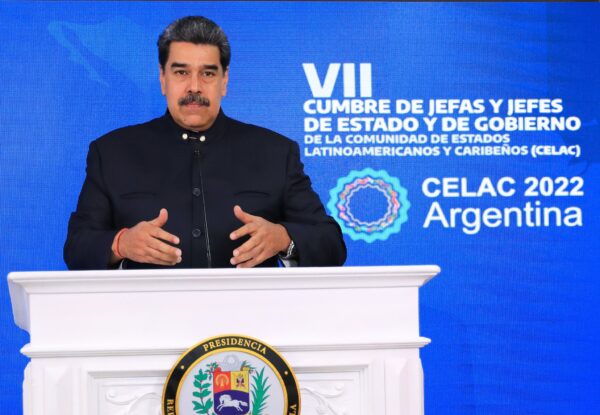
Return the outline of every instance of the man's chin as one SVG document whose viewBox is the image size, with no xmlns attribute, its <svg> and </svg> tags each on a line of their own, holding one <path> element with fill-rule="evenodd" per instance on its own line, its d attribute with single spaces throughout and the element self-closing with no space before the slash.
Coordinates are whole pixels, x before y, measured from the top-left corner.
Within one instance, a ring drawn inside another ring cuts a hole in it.
<svg viewBox="0 0 600 415">
<path fill-rule="evenodd" d="M 213 123 L 217 116 L 211 117 L 206 114 L 201 115 L 197 114 L 184 114 L 180 119 L 175 121 L 183 127 L 190 130 L 197 131 L 202 131 L 208 129 Z"/>
</svg>

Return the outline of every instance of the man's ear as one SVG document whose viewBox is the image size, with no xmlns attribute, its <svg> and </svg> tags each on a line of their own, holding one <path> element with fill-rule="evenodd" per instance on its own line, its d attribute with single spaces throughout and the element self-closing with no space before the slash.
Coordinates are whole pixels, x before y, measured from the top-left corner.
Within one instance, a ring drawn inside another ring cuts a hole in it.
<svg viewBox="0 0 600 415">
<path fill-rule="evenodd" d="M 161 92 L 163 96 L 167 96 L 166 95 L 165 78 L 164 69 L 159 63 L 159 78 L 161 86 Z"/>
<path fill-rule="evenodd" d="M 227 92 L 227 88 L 229 76 L 229 67 L 228 67 L 224 69 L 223 80 L 221 90 L 221 96 L 224 97 L 225 97 Z"/>
</svg>

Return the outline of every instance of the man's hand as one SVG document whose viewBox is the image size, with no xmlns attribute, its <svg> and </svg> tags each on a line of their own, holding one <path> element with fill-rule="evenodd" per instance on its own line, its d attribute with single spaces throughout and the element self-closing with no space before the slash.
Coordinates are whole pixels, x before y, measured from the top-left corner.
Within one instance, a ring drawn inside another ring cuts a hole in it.
<svg viewBox="0 0 600 415">
<path fill-rule="evenodd" d="M 272 257 L 278 253 L 286 250 L 291 241 L 286 229 L 281 225 L 270 222 L 261 217 L 248 214 L 241 209 L 237 204 L 234 208 L 234 214 L 244 225 L 230 234 L 231 240 L 236 240 L 246 235 L 250 235 L 250 238 L 243 244 L 233 251 L 233 256 L 230 261 L 232 265 L 242 268 L 249 268 L 257 265 Z"/>
<path fill-rule="evenodd" d="M 140 222 L 133 227 L 123 232 L 120 237 L 118 243 L 118 251 L 123 257 L 139 263 L 149 263 L 159 265 L 174 265 L 181 262 L 181 250 L 168 244 L 179 244 L 179 238 L 161 229 L 166 223 L 168 219 L 168 213 L 166 209 L 161 209 L 159 215 L 153 220 Z M 113 260 L 115 264 L 120 259 L 113 253 Z"/>
</svg>

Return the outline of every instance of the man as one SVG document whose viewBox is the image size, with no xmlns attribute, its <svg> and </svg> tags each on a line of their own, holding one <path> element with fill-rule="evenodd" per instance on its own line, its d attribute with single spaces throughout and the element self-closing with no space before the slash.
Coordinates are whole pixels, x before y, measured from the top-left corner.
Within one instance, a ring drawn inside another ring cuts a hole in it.
<svg viewBox="0 0 600 415">
<path fill-rule="evenodd" d="M 76 211 L 71 215 L 64 251 L 65 262 L 70 269 L 136 268 L 170 266 L 187 268 L 277 266 L 279 260 L 301 266 L 343 265 L 346 251 L 339 227 L 326 213 L 303 170 L 296 143 L 274 132 L 227 118 L 219 104 L 226 94 L 229 74 L 230 48 L 226 35 L 213 21 L 202 17 L 185 17 L 170 24 L 160 36 L 158 42 L 161 90 L 167 101 L 167 114 L 146 123 L 116 130 L 91 143 L 87 160 L 87 175 L 81 191 Z"/>
</svg>

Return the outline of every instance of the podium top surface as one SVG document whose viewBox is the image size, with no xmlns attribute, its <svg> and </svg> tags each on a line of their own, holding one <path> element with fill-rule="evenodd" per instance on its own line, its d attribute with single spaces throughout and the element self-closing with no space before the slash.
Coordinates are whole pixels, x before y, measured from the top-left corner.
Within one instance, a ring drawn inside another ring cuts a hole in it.
<svg viewBox="0 0 600 415">
<path fill-rule="evenodd" d="M 219 269 L 181 269 L 61 271 L 12 272 L 8 274 L 9 287 L 12 294 L 22 290 L 28 293 L 135 292 L 158 291 L 220 290 L 225 289 L 243 290 L 323 288 L 346 288 L 400 286 L 422 286 L 441 271 L 437 265 L 420 265 L 418 266 L 385 266 L 286 268 Z"/>
<path fill-rule="evenodd" d="M 16 324 L 27 331 L 30 325 L 30 304 L 33 297 L 40 296 L 58 296 L 62 299 L 71 295 L 140 293 L 169 293 L 176 298 L 178 291 L 182 294 L 223 291 L 231 292 L 252 291 L 261 293 L 303 290 L 377 289 L 409 287 L 419 288 L 440 272 L 440 267 L 434 265 L 404 266 L 285 268 L 223 269 L 200 269 L 69 271 L 25 272 L 13 272 L 7 275 L 13 311 Z"/>
</svg>

